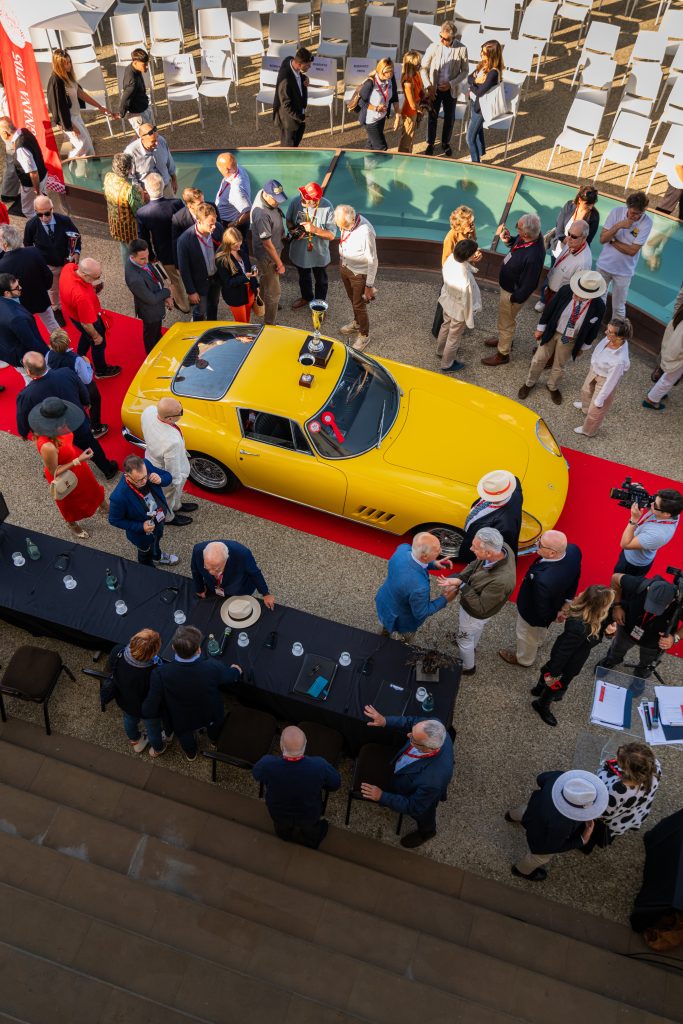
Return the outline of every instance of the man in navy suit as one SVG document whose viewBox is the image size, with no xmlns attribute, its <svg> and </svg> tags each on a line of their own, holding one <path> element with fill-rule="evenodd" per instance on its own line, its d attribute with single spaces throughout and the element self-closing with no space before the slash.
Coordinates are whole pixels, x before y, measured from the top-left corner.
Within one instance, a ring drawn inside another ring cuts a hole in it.
<svg viewBox="0 0 683 1024">
<path fill-rule="evenodd" d="M 109 522 L 113 526 L 124 530 L 128 539 L 137 549 L 138 563 L 152 565 L 156 562 L 162 565 L 176 565 L 179 559 L 177 555 L 162 553 L 160 546 L 168 507 L 163 489 L 172 483 L 171 474 L 136 455 L 128 455 L 123 463 L 124 474 L 110 496 Z"/>
<path fill-rule="evenodd" d="M 215 595 L 222 596 L 249 595 L 258 590 L 263 596 L 263 602 L 268 609 L 272 610 L 275 605 L 275 599 L 269 592 L 265 579 L 250 549 L 238 542 L 225 540 L 199 543 L 194 546 L 191 561 L 191 570 L 197 596 L 201 598 Z"/>
<path fill-rule="evenodd" d="M 41 337 L 32 314 L 22 306 L 18 300 L 21 294 L 21 285 L 14 275 L 0 273 L 0 362 L 17 369 L 26 384 L 26 378 L 21 361 L 27 352 L 33 351 L 46 355 L 49 349 Z M 5 390 L 3 385 L 0 390 Z"/>
<path fill-rule="evenodd" d="M 218 315 L 218 303 L 220 295 L 220 284 L 216 264 L 216 252 L 221 243 L 223 228 L 222 223 L 218 221 L 214 206 L 207 203 L 200 203 L 195 210 L 196 223 L 181 235 L 177 244 L 178 267 L 192 308 L 192 321 L 216 320 Z"/>
<path fill-rule="evenodd" d="M 0 228 L 0 272 L 11 274 L 17 278 L 22 286 L 21 303 L 30 312 L 40 317 L 48 331 L 56 329 L 59 325 L 52 310 L 49 291 L 53 283 L 53 275 L 41 252 L 35 247 L 24 248 L 22 236 L 18 229 L 8 224 L 2 224 Z"/>
<path fill-rule="evenodd" d="M 520 481 L 514 474 L 506 470 L 494 470 L 484 475 L 477 484 L 479 498 L 472 505 L 465 522 L 464 535 L 458 554 L 458 560 L 468 564 L 475 560 L 472 543 L 479 529 L 486 527 L 498 530 L 517 558 L 520 531 L 522 521 L 523 493 Z"/>
<path fill-rule="evenodd" d="M 322 757 L 305 757 L 306 734 L 297 726 L 288 726 L 283 730 L 280 743 L 282 758 L 270 754 L 261 758 L 254 767 L 252 772 L 254 779 L 266 786 L 266 804 L 274 824 L 275 833 L 285 841 L 296 842 L 316 850 L 328 831 L 328 822 L 323 817 L 322 790 L 335 791 L 341 787 L 341 779 L 337 770 Z"/>
<path fill-rule="evenodd" d="M 30 430 L 28 418 L 30 411 L 48 397 L 61 398 L 83 409 L 85 416 L 84 422 L 73 434 L 75 445 L 83 451 L 92 447 L 94 464 L 101 470 L 106 479 L 112 479 L 118 471 L 117 463 L 107 457 L 100 443 L 93 435 L 87 409 L 90 403 L 89 391 L 73 369 L 66 367 L 51 370 L 47 367 L 45 358 L 41 353 L 32 351 L 24 355 L 23 366 L 30 380 L 27 386 L 16 396 L 16 412 L 18 433 L 26 440 Z"/>
<path fill-rule="evenodd" d="M 80 254 L 81 236 L 75 223 L 67 216 L 54 211 L 52 200 L 47 195 L 40 195 L 35 198 L 34 205 L 35 215 L 26 221 L 23 239 L 25 248 L 34 246 L 43 256 L 53 276 L 52 284 L 48 289 L 52 309 L 59 323 L 64 326 L 59 289 L 59 279 L 63 267 L 73 260 L 77 261 Z"/>
<path fill-rule="evenodd" d="M 243 673 L 238 665 L 227 666 L 218 660 L 202 657 L 201 645 L 204 637 L 195 626 L 183 625 L 176 630 L 172 640 L 175 661 L 156 667 L 151 674 L 149 691 L 142 707 L 143 717 L 158 718 L 166 713 L 188 761 L 195 761 L 197 754 L 196 730 L 206 728 L 209 738 L 216 740 L 219 736 L 225 715 L 221 691 L 232 689 Z"/>
<path fill-rule="evenodd" d="M 150 173 L 145 180 L 145 188 L 150 197 L 150 201 L 138 209 L 135 216 L 138 227 L 139 238 L 147 242 L 150 253 L 150 259 L 161 263 L 169 278 L 171 291 L 176 307 L 187 314 L 190 310 L 188 298 L 177 268 L 173 242 L 173 219 L 175 214 L 184 209 L 184 204 L 180 198 L 165 198 L 163 194 L 164 187 L 163 178 L 158 173 Z"/>
<path fill-rule="evenodd" d="M 522 582 L 517 599 L 516 649 L 500 649 L 499 654 L 508 664 L 525 667 L 533 666 L 540 645 L 544 640 L 553 621 L 564 621 L 569 604 L 577 593 L 581 569 L 582 552 L 577 545 L 568 543 L 566 535 L 558 530 L 549 530 L 542 534 L 538 543 L 538 556 L 529 567 Z"/>
<path fill-rule="evenodd" d="M 367 705 L 363 711 L 371 720 L 369 726 L 407 730 L 408 741 L 393 759 L 393 790 L 385 791 L 368 783 L 361 783 L 361 791 L 364 798 L 379 803 L 401 814 L 407 814 L 415 820 L 417 829 L 400 839 L 401 845 L 407 848 L 417 848 L 436 834 L 436 812 L 438 803 L 447 798 L 447 789 L 454 770 L 454 748 L 445 726 L 439 720 L 416 717 L 382 716 L 373 706 Z"/>
<path fill-rule="evenodd" d="M 386 579 L 377 592 L 375 600 L 377 614 L 385 634 L 397 632 L 406 639 L 410 639 L 427 618 L 445 607 L 455 597 L 454 592 L 430 601 L 430 587 L 428 570 L 435 568 L 452 568 L 450 559 L 439 559 L 441 546 L 437 536 L 424 532 L 416 535 L 411 545 L 405 544 L 400 545 L 389 560 Z"/>
</svg>

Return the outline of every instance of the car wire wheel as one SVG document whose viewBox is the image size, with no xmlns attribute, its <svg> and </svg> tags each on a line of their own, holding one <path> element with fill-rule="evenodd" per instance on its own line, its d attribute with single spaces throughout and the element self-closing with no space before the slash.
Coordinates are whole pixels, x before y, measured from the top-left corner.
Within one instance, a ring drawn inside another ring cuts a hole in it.
<svg viewBox="0 0 683 1024">
<path fill-rule="evenodd" d="M 420 532 L 429 532 L 438 538 L 441 544 L 442 553 L 440 557 L 456 559 L 458 555 L 462 541 L 464 537 L 464 533 L 461 529 L 443 524 L 433 523 L 422 526 L 413 532 L 413 536 Z"/>
<path fill-rule="evenodd" d="M 238 478 L 228 469 L 218 461 L 200 453 L 189 453 L 190 467 L 190 478 L 198 485 L 208 490 L 215 491 L 232 491 L 241 486 Z"/>
</svg>

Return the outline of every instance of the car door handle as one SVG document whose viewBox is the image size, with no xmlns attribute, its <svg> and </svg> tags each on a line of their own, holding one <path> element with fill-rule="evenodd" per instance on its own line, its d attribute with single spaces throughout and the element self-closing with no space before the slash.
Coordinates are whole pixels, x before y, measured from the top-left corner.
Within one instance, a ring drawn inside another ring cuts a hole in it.
<svg viewBox="0 0 683 1024">
<path fill-rule="evenodd" d="M 260 453 L 253 452 L 242 449 L 240 449 L 239 452 L 242 456 L 243 455 L 254 457 L 259 457 Z"/>
</svg>

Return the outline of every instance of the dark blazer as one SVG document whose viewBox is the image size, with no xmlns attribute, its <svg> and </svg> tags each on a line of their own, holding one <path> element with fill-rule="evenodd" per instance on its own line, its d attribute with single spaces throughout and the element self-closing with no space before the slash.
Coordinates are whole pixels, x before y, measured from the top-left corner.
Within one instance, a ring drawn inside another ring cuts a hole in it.
<svg viewBox="0 0 683 1024">
<path fill-rule="evenodd" d="M 266 755 L 257 762 L 252 771 L 253 778 L 266 786 L 265 801 L 273 820 L 293 817 L 303 822 L 318 822 L 322 813 L 321 790 L 337 791 L 341 785 L 341 778 L 337 770 L 322 757 L 314 756 L 305 756 L 299 760 L 289 761 L 280 756 Z"/>
<path fill-rule="evenodd" d="M 565 817 L 556 809 L 552 799 L 552 788 L 555 781 L 563 772 L 542 772 L 537 778 L 538 789 L 531 796 L 521 823 L 526 830 L 527 843 L 531 852 L 540 855 L 566 852 L 583 846 L 581 837 L 586 822 L 575 821 Z"/>
<path fill-rule="evenodd" d="M 50 239 L 42 224 L 41 218 L 34 216 L 27 220 L 24 232 L 24 247 L 34 246 L 41 254 L 48 265 L 54 267 L 62 267 L 67 263 L 71 250 L 67 236 L 67 232 L 75 232 L 77 236 L 74 251 L 80 254 L 81 244 L 81 236 L 75 224 L 68 216 L 54 212 L 55 225 L 54 232 L 54 238 Z"/>
<path fill-rule="evenodd" d="M 43 312 L 50 306 L 50 300 L 47 289 L 52 285 L 53 275 L 40 251 L 34 247 L 18 249 L 4 252 L 0 258 L 0 273 L 7 273 L 16 276 L 22 286 L 21 304 L 32 313 Z"/>
<path fill-rule="evenodd" d="M 178 238 L 177 251 L 177 265 L 188 295 L 194 293 L 201 295 L 207 295 L 209 290 L 209 277 L 206 264 L 199 240 L 197 239 L 194 223 Z M 216 251 L 221 242 L 224 228 L 222 222 L 218 221 L 212 235 Z"/>
<path fill-rule="evenodd" d="M 291 57 L 286 57 L 281 64 L 277 79 L 273 105 L 273 119 L 279 123 L 283 129 L 293 130 L 301 126 L 305 121 L 305 114 L 307 103 L 307 92 L 308 80 L 306 75 L 301 75 L 302 87 L 300 91 L 294 72 L 291 67 Z"/>
<path fill-rule="evenodd" d="M 170 290 L 162 284 L 153 268 L 144 269 L 128 258 L 125 262 L 124 271 L 125 282 L 134 297 L 135 315 L 144 322 L 153 323 L 159 323 L 163 320 L 166 309 L 164 300 L 170 296 Z"/>
<path fill-rule="evenodd" d="M 574 211 L 575 205 L 574 200 L 569 200 L 562 208 L 557 218 L 555 230 L 555 238 L 563 241 L 566 237 L 565 224 Z M 596 207 L 593 207 L 589 215 L 588 221 L 589 229 L 587 240 L 588 244 L 590 245 L 597 232 L 600 221 L 600 215 Z"/>
<path fill-rule="evenodd" d="M 481 83 L 476 83 L 474 79 L 474 73 L 470 74 L 467 79 L 470 92 L 476 97 L 473 104 L 473 108 L 477 113 L 481 113 L 480 101 L 480 97 L 490 91 L 498 85 L 499 79 L 499 74 L 498 70 L 494 68 L 487 73 L 485 80 Z"/>
<path fill-rule="evenodd" d="M 222 540 L 230 552 L 221 584 L 225 596 L 250 595 L 257 589 L 264 597 L 269 592 L 265 579 L 249 548 L 235 541 Z M 200 542 L 193 547 L 191 559 L 191 571 L 196 593 L 215 594 L 216 580 L 205 570 L 203 562 L 203 552 L 208 542 Z"/>
<path fill-rule="evenodd" d="M 568 544 L 565 556 L 559 561 L 543 561 L 540 557 L 534 560 L 526 572 L 517 597 L 517 609 L 522 618 L 531 626 L 546 627 L 552 623 L 567 599 L 571 599 L 576 595 L 581 569 L 581 551 L 577 545 Z"/>
<path fill-rule="evenodd" d="M 224 300 L 229 306 L 238 307 L 248 304 L 250 291 L 255 291 L 254 279 L 248 278 L 237 265 L 236 273 L 231 273 L 227 262 L 221 261 L 217 263 L 218 275 L 221 288 L 221 294 Z M 253 267 L 248 257 L 242 249 L 240 253 L 244 263 L 245 271 L 250 271 Z"/>
<path fill-rule="evenodd" d="M 392 776 L 392 784 L 395 788 L 390 792 L 384 791 L 379 801 L 382 806 L 386 806 L 399 813 L 406 814 L 414 818 L 419 818 L 432 806 L 446 799 L 448 785 L 452 777 L 454 768 L 454 750 L 452 741 L 447 732 L 442 748 L 436 756 L 422 758 L 417 758 Z M 407 732 L 417 723 L 427 720 L 427 716 L 388 716 L 386 720 L 386 727 Z M 410 745 L 409 742 L 402 746 L 394 761 L 395 763 Z"/>
<path fill-rule="evenodd" d="M 366 80 L 361 87 L 359 93 L 360 106 L 358 118 L 360 124 L 365 124 L 371 95 L 374 85 L 374 75 Z M 392 74 L 390 94 L 387 105 L 386 117 L 391 112 L 391 105 L 398 105 L 398 95 L 396 79 Z"/>
<path fill-rule="evenodd" d="M 541 668 L 541 679 L 548 672 L 553 678 L 561 680 L 564 688 L 568 685 L 575 676 L 579 674 L 585 664 L 592 649 L 603 640 L 604 626 L 597 637 L 591 637 L 588 626 L 579 618 L 570 617 L 566 620 L 564 629 L 553 645 L 548 660 Z"/>
<path fill-rule="evenodd" d="M 478 530 L 484 527 L 495 528 L 502 534 L 504 541 L 512 550 L 517 557 L 522 518 L 523 494 L 520 480 L 516 477 L 517 485 L 509 501 L 501 507 L 489 509 L 486 514 L 474 521 L 466 530 L 458 555 L 458 560 L 467 563 L 474 561 L 476 556 L 471 550 L 472 541 Z M 471 507 L 477 504 L 478 498 Z"/>
<path fill-rule="evenodd" d="M 150 250 L 150 259 L 154 259 L 168 265 L 175 265 L 175 255 L 173 243 L 173 230 L 172 226 L 174 214 L 186 209 L 181 199 L 171 199 L 163 197 L 150 201 L 138 209 L 135 216 L 138 227 L 138 233 L 140 238 L 147 242 Z"/>
<path fill-rule="evenodd" d="M 44 354 L 48 353 L 48 347 L 41 337 L 33 315 L 19 303 L 7 298 L 0 296 L 0 359 L 12 366 L 18 366 L 26 352 L 35 351 Z"/>
<path fill-rule="evenodd" d="M 124 657 L 125 645 L 119 645 L 112 650 L 108 659 L 108 664 L 114 683 L 114 698 L 118 706 L 124 713 L 132 715 L 138 718 L 142 717 L 142 705 L 148 694 L 152 672 L 156 666 L 157 661 L 153 661 L 148 665 L 132 665 Z"/>
<path fill-rule="evenodd" d="M 195 222 L 193 217 L 188 207 L 184 205 L 173 215 L 171 223 L 173 263 L 176 267 L 178 266 L 177 247 L 179 238 L 188 228 L 193 226 Z"/>
<path fill-rule="evenodd" d="M 149 98 L 147 94 L 143 74 L 136 70 L 131 64 L 125 69 L 122 82 L 119 111 L 121 117 L 144 113 L 149 107 Z"/>
<path fill-rule="evenodd" d="M 509 242 L 510 248 L 509 259 L 507 255 L 501 264 L 499 274 L 499 283 L 501 288 L 511 294 L 511 301 L 520 304 L 525 302 L 537 287 L 544 264 L 546 252 L 543 236 L 539 235 L 532 244 L 513 249 L 519 240 L 518 236 L 512 237 Z"/>
<path fill-rule="evenodd" d="M 71 102 L 67 94 L 65 83 L 60 77 L 53 73 L 48 80 L 46 91 L 48 108 L 52 122 L 66 131 L 72 131 Z M 87 104 L 79 98 L 79 108 L 84 109 Z"/>
<path fill-rule="evenodd" d="M 17 427 L 20 435 L 26 439 L 30 431 L 28 417 L 31 410 L 49 397 L 58 397 L 86 410 L 90 403 L 88 389 L 73 370 L 64 367 L 56 370 L 50 370 L 43 376 L 32 381 L 17 394 L 16 403 Z M 85 428 L 89 428 L 89 421 L 86 414 Z"/>
<path fill-rule="evenodd" d="M 584 345 L 592 345 L 600 330 L 605 312 L 605 302 L 603 298 L 596 298 L 591 300 L 580 326 L 573 340 L 572 359 L 575 360 Z M 557 329 L 557 324 L 563 310 L 572 300 L 572 292 L 570 284 L 566 284 L 559 289 L 546 306 L 541 316 L 539 327 L 543 327 L 543 333 L 539 343 L 543 345 L 550 341 Z"/>
<path fill-rule="evenodd" d="M 145 540 L 148 536 L 142 527 L 148 517 L 146 504 L 127 482 L 123 474 L 110 496 L 109 522 L 112 526 L 125 530 L 127 539 L 137 547 L 139 540 Z M 150 474 L 156 473 L 160 476 L 161 484 L 150 484 L 150 489 L 156 500 L 159 507 L 168 513 L 168 506 L 162 489 L 172 483 L 172 475 L 166 470 L 156 467 L 145 458 L 145 464 Z"/>
<path fill-rule="evenodd" d="M 161 718 L 163 711 L 169 716 L 174 731 L 181 735 L 223 720 L 225 713 L 220 689 L 230 689 L 240 678 L 240 672 L 214 659 L 200 658 L 192 662 L 175 661 L 159 666 L 152 671 L 149 692 L 142 706 L 142 718 Z"/>
</svg>

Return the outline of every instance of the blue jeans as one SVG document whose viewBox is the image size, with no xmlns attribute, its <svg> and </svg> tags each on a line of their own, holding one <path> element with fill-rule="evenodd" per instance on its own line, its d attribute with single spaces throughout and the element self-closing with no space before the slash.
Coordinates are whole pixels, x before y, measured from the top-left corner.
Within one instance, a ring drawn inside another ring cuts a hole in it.
<svg viewBox="0 0 683 1024">
<path fill-rule="evenodd" d="M 483 125 L 484 119 L 482 114 L 472 109 L 466 137 L 469 150 L 472 162 L 480 162 L 486 151 Z"/>
<path fill-rule="evenodd" d="M 162 751 L 164 747 L 162 736 L 162 723 L 160 719 L 142 719 L 143 726 L 152 747 L 157 751 Z M 124 730 L 129 740 L 136 742 L 142 737 L 139 728 L 139 719 L 135 716 L 123 712 L 123 724 Z"/>
<path fill-rule="evenodd" d="M 140 540 L 137 546 L 137 559 L 140 564 L 153 565 L 155 561 L 159 561 L 161 557 L 161 539 L 163 535 L 163 524 L 157 524 L 153 533 L 147 534 L 144 540 Z"/>
</svg>

